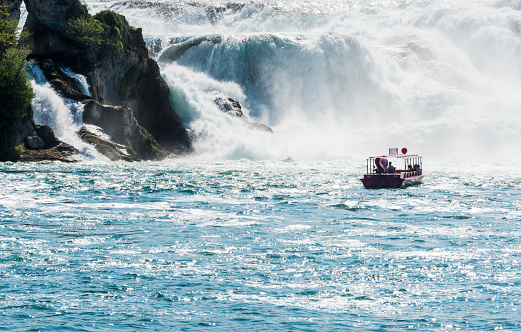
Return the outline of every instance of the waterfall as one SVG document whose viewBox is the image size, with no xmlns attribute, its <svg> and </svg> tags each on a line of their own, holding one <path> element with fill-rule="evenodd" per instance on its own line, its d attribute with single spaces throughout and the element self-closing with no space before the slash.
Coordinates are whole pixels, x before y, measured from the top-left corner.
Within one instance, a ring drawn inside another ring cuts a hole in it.
<svg viewBox="0 0 521 332">
<path fill-rule="evenodd" d="M 171 89 L 172 104 L 196 139 L 196 152 L 217 159 L 235 158 L 262 159 L 278 158 L 325 159 L 385 151 L 390 146 L 406 146 L 431 158 L 476 158 L 484 156 L 506 159 L 518 158 L 512 153 L 521 143 L 521 115 L 518 110 L 521 98 L 517 88 L 521 82 L 521 13 L 517 1 L 493 0 L 475 2 L 461 1 L 353 1 L 253 0 L 248 2 L 203 0 L 191 2 L 156 1 L 108 2 L 87 0 L 90 10 L 112 9 L 126 16 L 131 24 L 142 28 L 152 54 L 159 60 L 163 74 Z M 253 120 L 271 126 L 275 132 L 272 136 L 246 130 L 217 109 L 212 102 L 217 95 L 238 99 Z"/>
<path fill-rule="evenodd" d="M 34 113 L 34 120 L 37 125 L 47 125 L 52 128 L 57 138 L 73 146 L 80 151 L 81 155 L 87 160 L 95 159 L 98 160 L 106 160 L 106 158 L 99 154 L 93 146 L 82 141 L 78 136 L 77 132 L 83 124 L 83 109 L 84 105 L 82 103 L 59 96 L 46 79 L 39 67 L 38 63 L 33 63 L 31 70 L 32 76 L 31 85 L 35 95 L 32 102 Z M 88 93 L 88 86 L 84 77 L 71 71 L 67 67 L 64 73 L 77 79 L 81 84 L 82 89 Z"/>
</svg>

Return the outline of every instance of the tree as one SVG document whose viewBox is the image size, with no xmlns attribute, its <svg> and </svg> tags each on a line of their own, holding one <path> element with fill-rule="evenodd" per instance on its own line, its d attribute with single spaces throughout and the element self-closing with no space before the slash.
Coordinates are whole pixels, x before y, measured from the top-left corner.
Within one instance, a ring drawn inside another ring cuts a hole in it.
<svg viewBox="0 0 521 332">
<path fill-rule="evenodd" d="M 27 74 L 29 63 L 26 61 L 29 51 L 18 43 L 16 35 L 17 21 L 9 21 L 7 7 L 3 1 L 0 4 L 0 160 L 6 160 L 15 158 L 15 147 L 20 143 L 15 141 L 17 126 L 24 115 L 32 100 L 34 94 L 30 85 Z"/>
</svg>

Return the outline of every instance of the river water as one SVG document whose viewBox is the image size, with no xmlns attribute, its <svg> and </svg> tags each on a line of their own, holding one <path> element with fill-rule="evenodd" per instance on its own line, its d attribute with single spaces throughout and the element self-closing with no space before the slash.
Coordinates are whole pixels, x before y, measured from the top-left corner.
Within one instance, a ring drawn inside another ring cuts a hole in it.
<svg viewBox="0 0 521 332">
<path fill-rule="evenodd" d="M 426 166 L 427 175 L 422 185 L 395 190 L 365 190 L 359 180 L 363 165 L 354 161 L 331 162 L 259 161 L 244 160 L 208 163 L 185 161 L 154 163 L 81 164 L 69 165 L 52 163 L 0 164 L 0 311 L 2 318 L 1 328 L 8 331 L 211 330 L 221 331 L 256 330 L 306 331 L 345 330 L 517 330 L 521 329 L 521 201 L 521 173 L 504 166 L 474 166 L 472 173 L 453 165 Z"/>
</svg>

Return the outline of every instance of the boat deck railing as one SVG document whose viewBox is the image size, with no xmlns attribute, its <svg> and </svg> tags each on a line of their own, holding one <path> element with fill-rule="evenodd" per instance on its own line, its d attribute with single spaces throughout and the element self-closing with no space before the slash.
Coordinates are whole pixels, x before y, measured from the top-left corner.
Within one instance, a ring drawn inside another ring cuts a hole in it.
<svg viewBox="0 0 521 332">
<path fill-rule="evenodd" d="M 393 173 L 380 173 L 376 172 L 366 173 L 369 175 L 392 175 L 401 174 L 405 175 L 402 177 L 407 178 L 414 177 L 423 175 L 422 174 L 422 170 L 412 171 L 401 170 L 397 170 Z"/>
<path fill-rule="evenodd" d="M 420 170 L 416 171 L 403 171 L 399 172 L 404 174 L 404 178 L 408 178 L 413 177 L 420 176 L 422 175 L 422 171 Z"/>
</svg>

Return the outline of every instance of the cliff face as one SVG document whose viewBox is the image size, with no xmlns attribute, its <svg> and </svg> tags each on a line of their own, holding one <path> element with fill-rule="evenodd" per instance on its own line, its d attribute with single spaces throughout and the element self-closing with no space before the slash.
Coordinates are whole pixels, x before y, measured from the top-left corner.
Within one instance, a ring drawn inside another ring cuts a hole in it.
<svg viewBox="0 0 521 332">
<path fill-rule="evenodd" d="M 51 128 L 44 126 L 35 126 L 33 119 L 33 110 L 31 106 L 32 91 L 28 85 L 26 74 L 25 58 L 28 53 L 16 38 L 16 24 L 10 21 L 17 21 L 20 16 L 20 10 L 21 0 L 5 0 L 1 3 L 8 6 L 0 8 L 1 12 L 0 23 L 2 31 L 2 39 L 0 43 L 0 65 L 1 69 L 0 78 L 0 161 L 35 160 L 50 160 L 73 161 L 74 156 L 77 152 L 73 147 L 57 140 Z"/>
<path fill-rule="evenodd" d="M 192 150 L 188 135 L 179 118 L 169 103 L 169 89 L 160 75 L 159 68 L 156 62 L 150 58 L 140 29 L 131 28 L 122 16 L 112 13 L 96 16 L 97 20 L 88 14 L 86 8 L 77 0 L 24 0 L 29 14 L 26 26 L 32 34 L 29 41 L 29 47 L 32 51 L 32 57 L 38 60 L 52 59 L 55 64 L 68 66 L 74 71 L 86 76 L 91 89 L 92 97 L 82 95 L 61 76 L 59 66 L 45 74 L 58 92 L 70 99 L 70 93 L 77 95 L 72 99 L 81 100 L 87 104 L 84 122 L 98 125 L 113 138 L 114 142 L 125 145 L 129 150 L 134 151 L 143 159 L 156 159 L 164 157 L 168 151 L 175 154 L 185 153 Z M 69 31 L 72 22 L 80 22 L 95 30 L 94 40 L 98 46 L 81 44 L 81 36 Z M 125 119 L 125 123 L 113 123 Z"/>
<path fill-rule="evenodd" d="M 20 6 L 22 2 L 22 0 L 7 0 L 6 3 L 8 5 L 9 19 L 10 20 L 19 20 L 20 16 Z"/>
<path fill-rule="evenodd" d="M 169 88 L 161 76 L 158 64 L 149 57 L 147 48 L 143 38 L 141 29 L 130 28 L 126 22 L 129 35 L 128 40 L 117 53 L 107 52 L 100 55 L 101 59 L 92 66 L 84 69 L 91 86 L 93 97 L 104 104 L 113 105 L 122 105 L 132 109 L 137 120 L 157 141 L 164 148 L 175 153 L 181 153 L 190 151 L 190 142 L 186 131 L 180 119 L 169 103 Z"/>
</svg>

